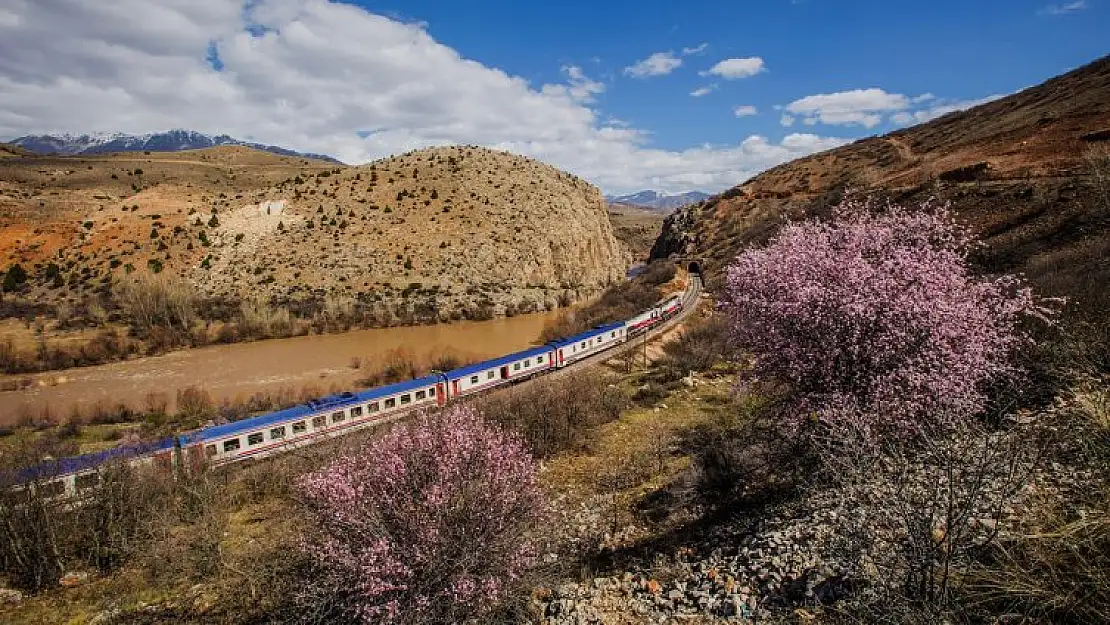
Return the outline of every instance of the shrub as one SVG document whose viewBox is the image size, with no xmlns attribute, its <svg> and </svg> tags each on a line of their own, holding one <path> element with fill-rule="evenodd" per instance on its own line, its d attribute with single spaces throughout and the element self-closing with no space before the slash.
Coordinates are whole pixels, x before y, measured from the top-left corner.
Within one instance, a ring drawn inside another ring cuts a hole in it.
<svg viewBox="0 0 1110 625">
<path fill-rule="evenodd" d="M 986 383 L 1014 373 L 1010 358 L 1014 349 L 1030 339 L 1017 325 L 1028 316 L 1046 319 L 1050 312 L 1036 303 L 1030 291 L 1014 277 L 982 278 L 971 275 L 966 260 L 972 242 L 967 232 L 953 221 L 946 208 L 926 204 L 914 210 L 891 204 L 882 207 L 845 199 L 830 222 L 809 221 L 785 227 L 765 248 L 743 252 L 729 268 L 722 309 L 732 318 L 731 337 L 736 346 L 751 352 L 755 363 L 741 377 L 746 385 L 774 382 L 787 385 L 786 414 L 795 425 L 810 419 L 857 429 L 871 438 L 895 433 L 902 438 L 982 412 L 987 402 Z"/>
<path fill-rule="evenodd" d="M 312 601 L 322 600 L 329 610 L 369 623 L 396 622 L 460 622 L 489 609 L 503 599 L 530 562 L 531 544 L 524 534 L 541 513 L 543 496 L 537 482 L 537 466 L 518 438 L 485 424 L 473 408 L 457 407 L 436 415 L 424 414 L 370 442 L 364 448 L 300 479 L 299 487 L 317 535 L 304 542 L 304 548 L 318 569 Z"/>
<path fill-rule="evenodd" d="M 628 403 L 628 397 L 606 377 L 587 373 L 577 373 L 563 378 L 542 380 L 532 384 L 504 391 L 478 400 L 479 410 L 487 419 L 519 434 L 536 457 L 546 458 L 582 443 L 588 428 L 616 420 Z"/>
<path fill-rule="evenodd" d="M 135 279 L 122 281 L 117 284 L 115 291 L 116 300 L 129 317 L 132 325 L 140 336 L 148 336 L 156 327 L 179 334 L 187 334 L 195 317 L 196 296 L 188 285 L 175 279 L 158 276 L 146 276 Z"/>
<path fill-rule="evenodd" d="M 11 266 L 5 274 L 2 286 L 3 291 L 10 292 L 17 289 L 26 282 L 28 277 L 25 269 L 20 264 L 16 263 Z"/>
</svg>

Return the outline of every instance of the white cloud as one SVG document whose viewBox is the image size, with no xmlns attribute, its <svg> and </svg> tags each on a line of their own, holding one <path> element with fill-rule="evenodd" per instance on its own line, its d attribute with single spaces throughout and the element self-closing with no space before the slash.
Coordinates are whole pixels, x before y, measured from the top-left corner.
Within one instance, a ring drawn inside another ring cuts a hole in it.
<svg viewBox="0 0 1110 625">
<path fill-rule="evenodd" d="M 780 124 L 785 127 L 791 127 L 796 122 L 796 118 L 792 116 L 787 114 L 783 114 L 780 119 Z"/>
<path fill-rule="evenodd" d="M 915 117 L 912 113 L 906 112 L 900 112 L 890 116 L 890 121 L 898 125 L 908 125 L 914 122 Z"/>
<path fill-rule="evenodd" d="M 715 75 L 727 79 L 737 79 L 753 76 L 765 70 L 764 60 L 759 57 L 748 57 L 746 58 L 733 58 L 722 60 L 709 69 L 699 73 L 704 76 Z"/>
<path fill-rule="evenodd" d="M 575 66 L 565 66 L 561 69 L 568 76 L 569 84 L 566 88 L 567 92 L 571 98 L 577 102 L 589 103 L 594 101 L 594 95 L 604 93 L 605 87 L 602 83 L 589 79 L 579 67 Z"/>
<path fill-rule="evenodd" d="M 699 45 L 694 47 L 685 47 L 681 50 L 683 55 L 688 55 L 699 54 L 703 52 L 707 49 L 709 44 L 704 42 Z"/>
<path fill-rule="evenodd" d="M 913 124 L 926 122 L 952 112 L 965 110 L 971 108 L 997 100 L 1006 96 L 1002 94 L 994 94 L 983 98 L 968 100 L 956 101 L 938 100 L 934 106 L 913 112 L 904 111 L 894 114 L 889 118 L 892 123 L 903 126 Z"/>
<path fill-rule="evenodd" d="M 737 106 L 734 110 L 734 115 L 737 117 L 753 116 L 758 114 L 758 111 L 756 107 L 751 105 L 743 105 Z"/>
<path fill-rule="evenodd" d="M 606 88 L 575 65 L 564 66 L 562 84 L 537 85 L 467 58 L 434 40 L 422 25 L 375 15 L 353 5 L 317 0 L 174 0 L 53 1 L 15 0 L 4 5 L 0 40 L 0 137 L 9 138 L 31 133 L 114 131 L 141 133 L 186 128 L 332 155 L 353 164 L 429 145 L 478 144 L 531 156 L 587 178 L 608 192 L 621 193 L 651 188 L 669 192 L 695 188 L 717 192 L 779 163 L 842 144 L 845 140 L 794 133 L 777 142 L 755 135 L 735 144 L 667 150 L 650 146 L 651 132 L 608 120 L 591 103 Z M 216 71 L 207 59 L 211 48 L 223 71 Z"/>
<path fill-rule="evenodd" d="M 630 66 L 624 68 L 624 74 L 637 78 L 645 78 L 655 76 L 667 75 L 682 65 L 682 60 L 676 57 L 673 52 L 657 52 L 642 60 Z"/>
<path fill-rule="evenodd" d="M 801 117 L 803 122 L 808 125 L 815 125 L 819 123 L 830 125 L 859 125 L 871 129 L 883 121 L 881 113 L 908 109 L 911 103 L 910 99 L 901 94 L 891 94 L 877 88 L 869 88 L 826 94 L 811 95 L 792 102 L 785 107 L 787 112 Z"/>
<path fill-rule="evenodd" d="M 698 88 L 691 92 L 690 95 L 694 97 L 701 97 L 707 95 L 716 89 L 716 84 Z"/>
<path fill-rule="evenodd" d="M 1077 0 L 1072 2 L 1063 4 L 1050 4 L 1041 9 L 1040 13 L 1052 15 L 1062 15 L 1077 12 L 1088 8 L 1087 0 Z"/>
</svg>

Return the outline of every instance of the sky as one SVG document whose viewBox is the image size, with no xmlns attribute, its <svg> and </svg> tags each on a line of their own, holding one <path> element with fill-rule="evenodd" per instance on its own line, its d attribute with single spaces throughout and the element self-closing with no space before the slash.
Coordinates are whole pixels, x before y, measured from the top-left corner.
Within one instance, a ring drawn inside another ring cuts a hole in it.
<svg viewBox="0 0 1110 625">
<path fill-rule="evenodd" d="M 712 2 L 562 0 L 558 3 L 511 0 L 364 0 L 343 3 L 324 0 L 5 0 L 0 3 L 0 140 L 41 133 L 154 132 L 183 128 L 332 155 L 352 165 L 430 145 L 477 144 L 529 155 L 581 176 L 613 195 L 641 190 L 719 192 L 780 163 L 1010 94 L 1110 53 L 1110 0 L 934 0 L 930 3 L 865 0 L 723 0 Z"/>
</svg>

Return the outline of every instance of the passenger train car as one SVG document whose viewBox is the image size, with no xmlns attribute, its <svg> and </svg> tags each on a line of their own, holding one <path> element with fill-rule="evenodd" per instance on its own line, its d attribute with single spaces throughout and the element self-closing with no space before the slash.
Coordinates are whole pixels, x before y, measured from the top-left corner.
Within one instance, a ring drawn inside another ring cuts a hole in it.
<svg viewBox="0 0 1110 625">
<path fill-rule="evenodd" d="M 99 483 L 98 467 L 108 461 L 123 459 L 135 465 L 152 464 L 174 471 L 194 471 L 272 455 L 379 424 L 420 408 L 442 406 L 462 398 L 568 366 L 619 345 L 655 327 L 682 311 L 684 298 L 676 294 L 625 321 L 611 323 L 543 345 L 433 375 L 358 392 L 344 392 L 285 409 L 160 440 L 41 464 L 15 476 L 16 488 L 44 488 L 50 497 L 74 496 Z"/>
</svg>

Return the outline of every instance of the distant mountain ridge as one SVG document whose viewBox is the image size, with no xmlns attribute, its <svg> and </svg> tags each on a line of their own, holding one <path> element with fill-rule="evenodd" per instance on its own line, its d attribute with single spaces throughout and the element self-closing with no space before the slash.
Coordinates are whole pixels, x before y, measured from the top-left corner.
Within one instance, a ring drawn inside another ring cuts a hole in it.
<svg viewBox="0 0 1110 625">
<path fill-rule="evenodd" d="M 644 207 L 664 212 L 669 212 L 682 206 L 695 203 L 709 198 L 712 195 L 698 191 L 689 191 L 677 194 L 669 194 L 652 190 L 644 190 L 632 194 L 617 196 L 605 196 L 606 201 L 612 204 L 620 204 Z"/>
<path fill-rule="evenodd" d="M 86 155 L 120 152 L 150 151 L 165 152 L 199 149 L 230 145 L 247 147 L 285 156 L 310 158 L 339 164 L 343 163 L 330 156 L 312 153 L 303 153 L 282 147 L 239 140 L 227 135 L 212 136 L 189 130 L 176 129 L 164 132 L 135 135 L 123 133 L 97 133 L 77 135 L 68 134 L 54 135 L 28 135 L 14 139 L 8 143 L 37 154 Z"/>
</svg>

